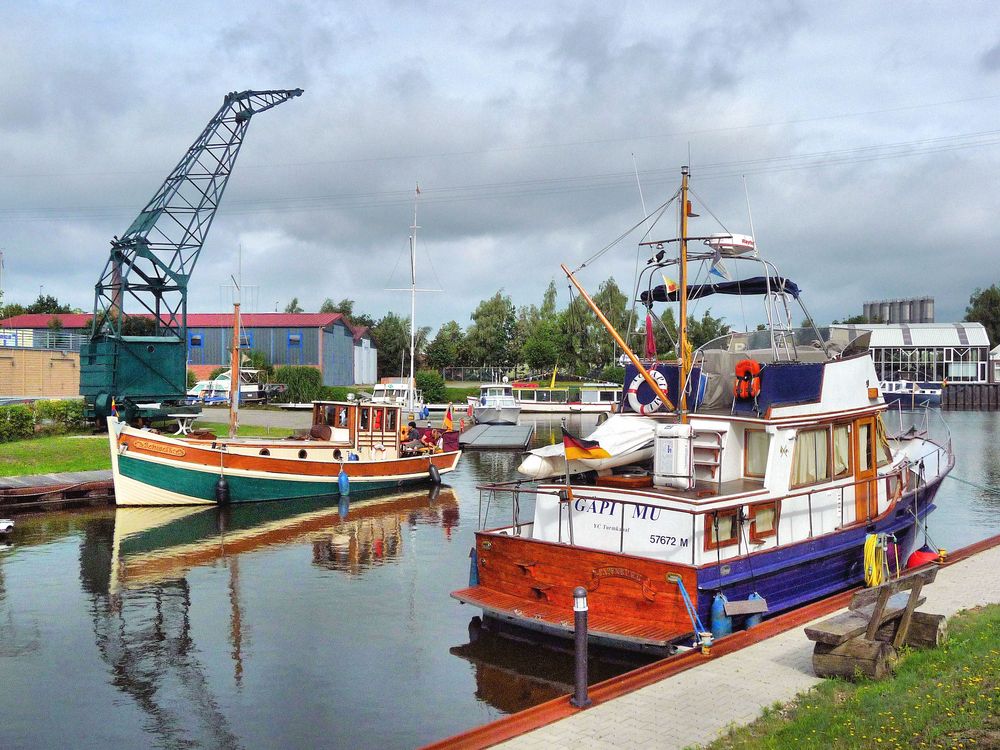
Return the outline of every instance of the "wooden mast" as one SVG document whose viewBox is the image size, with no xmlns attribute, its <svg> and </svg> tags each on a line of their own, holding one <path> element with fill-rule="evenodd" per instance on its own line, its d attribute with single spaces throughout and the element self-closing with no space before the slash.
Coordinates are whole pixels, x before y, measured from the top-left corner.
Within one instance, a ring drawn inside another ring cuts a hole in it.
<svg viewBox="0 0 1000 750">
<path fill-rule="evenodd" d="M 652 377 L 624 340 L 614 328 L 565 264 L 560 264 L 561 268 L 580 293 L 582 297 L 629 359 L 652 389 L 656 395 L 669 410 L 673 410 L 675 407 L 666 394 Z"/>
<path fill-rule="evenodd" d="M 240 302 L 235 302 L 234 307 L 234 319 L 232 336 L 231 359 L 231 379 L 229 399 L 230 404 L 229 437 L 233 438 L 237 437 L 239 419 L 238 415 L 239 409 L 240 375 L 239 349 L 240 339 L 240 320 L 239 316 Z"/>
</svg>

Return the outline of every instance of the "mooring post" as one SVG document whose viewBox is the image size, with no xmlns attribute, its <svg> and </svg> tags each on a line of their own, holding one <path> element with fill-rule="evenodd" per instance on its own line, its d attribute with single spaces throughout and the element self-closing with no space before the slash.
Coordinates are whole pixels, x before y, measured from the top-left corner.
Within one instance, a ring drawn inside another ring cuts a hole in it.
<svg viewBox="0 0 1000 750">
<path fill-rule="evenodd" d="M 588 629 L 587 624 L 588 616 L 587 593 L 585 587 L 579 586 L 574 589 L 575 664 L 575 694 L 570 700 L 570 704 L 578 708 L 585 708 L 592 704 L 588 696 Z"/>
</svg>

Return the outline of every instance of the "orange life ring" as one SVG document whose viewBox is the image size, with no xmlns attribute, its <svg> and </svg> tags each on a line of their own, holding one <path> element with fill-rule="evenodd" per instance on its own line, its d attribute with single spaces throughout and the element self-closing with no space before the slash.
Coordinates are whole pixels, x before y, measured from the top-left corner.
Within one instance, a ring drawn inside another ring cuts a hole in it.
<svg viewBox="0 0 1000 750">
<path fill-rule="evenodd" d="M 748 399 L 755 398 L 759 395 L 761 388 L 760 374 L 762 366 L 756 360 L 746 359 L 738 362 L 735 367 L 735 380 L 733 388 L 734 396 L 739 399 Z"/>
</svg>

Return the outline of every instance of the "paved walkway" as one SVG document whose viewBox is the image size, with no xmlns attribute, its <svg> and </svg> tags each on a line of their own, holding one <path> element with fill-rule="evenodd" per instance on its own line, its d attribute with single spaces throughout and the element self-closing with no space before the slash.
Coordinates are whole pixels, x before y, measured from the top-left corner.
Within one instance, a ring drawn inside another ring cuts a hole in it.
<svg viewBox="0 0 1000 750">
<path fill-rule="evenodd" d="M 757 719 L 763 709 L 777 701 L 786 702 L 819 682 L 811 670 L 812 642 L 808 641 L 801 626 L 731 654 L 709 660 L 700 666 L 503 743 L 497 747 L 526 750 L 560 748 L 583 750 L 590 748 L 680 748 L 712 742 L 732 723 L 745 724 Z M 959 610 L 990 603 L 1000 603 L 1000 546 L 939 570 L 936 581 L 921 592 L 928 600 L 921 610 L 951 616 Z"/>
</svg>

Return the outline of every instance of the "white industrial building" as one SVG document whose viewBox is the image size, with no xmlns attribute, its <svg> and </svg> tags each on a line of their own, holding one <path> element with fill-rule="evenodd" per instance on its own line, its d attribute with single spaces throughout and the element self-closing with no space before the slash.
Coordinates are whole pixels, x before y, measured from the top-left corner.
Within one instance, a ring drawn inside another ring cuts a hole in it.
<svg viewBox="0 0 1000 750">
<path fill-rule="evenodd" d="M 872 331 L 870 350 L 880 379 L 884 381 L 906 380 L 937 383 L 941 382 L 984 383 L 990 381 L 990 344 L 986 329 L 979 322 L 953 323 L 869 324 L 846 326 L 859 332 L 866 330 Z"/>
</svg>

